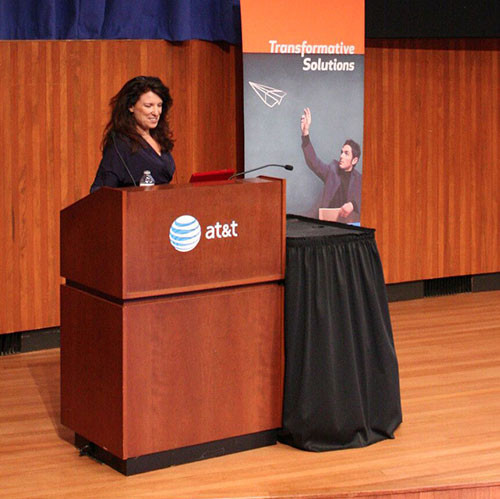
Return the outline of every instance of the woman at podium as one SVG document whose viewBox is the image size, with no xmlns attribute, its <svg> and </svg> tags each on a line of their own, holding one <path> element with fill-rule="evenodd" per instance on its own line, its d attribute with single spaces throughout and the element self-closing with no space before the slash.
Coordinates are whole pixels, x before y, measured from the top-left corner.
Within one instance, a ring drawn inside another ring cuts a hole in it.
<svg viewBox="0 0 500 499">
<path fill-rule="evenodd" d="M 120 187 L 139 185 L 145 171 L 149 171 L 156 184 L 170 183 L 175 170 L 175 165 L 171 152 L 173 146 L 172 133 L 169 127 L 168 112 L 173 103 L 169 90 L 158 77 L 138 76 L 127 82 L 111 100 L 111 118 L 104 130 L 102 146 L 103 155 L 90 191 L 93 192 L 103 186 Z"/>
</svg>

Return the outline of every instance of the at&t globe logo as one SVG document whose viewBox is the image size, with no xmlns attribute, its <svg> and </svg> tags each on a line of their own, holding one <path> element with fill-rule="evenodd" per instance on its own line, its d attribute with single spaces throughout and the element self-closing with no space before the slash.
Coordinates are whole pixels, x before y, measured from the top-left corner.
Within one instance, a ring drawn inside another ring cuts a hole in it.
<svg viewBox="0 0 500 499">
<path fill-rule="evenodd" d="M 181 252 L 187 252 L 193 250 L 199 242 L 201 237 L 201 228 L 197 219 L 190 215 L 183 215 L 179 217 L 172 223 L 169 234 L 170 242 L 175 249 Z"/>
</svg>

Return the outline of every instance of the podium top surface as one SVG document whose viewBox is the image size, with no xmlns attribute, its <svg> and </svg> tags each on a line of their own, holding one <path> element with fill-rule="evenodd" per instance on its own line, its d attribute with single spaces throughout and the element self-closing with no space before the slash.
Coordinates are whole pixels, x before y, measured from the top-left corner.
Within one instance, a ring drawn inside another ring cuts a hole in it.
<svg viewBox="0 0 500 499">
<path fill-rule="evenodd" d="M 246 180 L 219 181 L 193 184 L 161 185 L 148 188 L 102 188 L 61 211 L 61 275 L 75 284 L 120 299 L 130 299 L 277 280 L 284 278 L 285 232 L 285 183 L 282 179 L 255 178 Z"/>
</svg>

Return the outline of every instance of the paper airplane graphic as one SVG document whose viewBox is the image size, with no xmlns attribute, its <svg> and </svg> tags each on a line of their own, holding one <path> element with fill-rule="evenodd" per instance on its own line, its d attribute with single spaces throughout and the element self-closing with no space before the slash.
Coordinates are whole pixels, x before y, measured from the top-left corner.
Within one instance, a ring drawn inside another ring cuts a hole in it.
<svg viewBox="0 0 500 499">
<path fill-rule="evenodd" d="M 284 91 L 277 89 L 261 84 L 249 81 L 249 84 L 259 97 L 267 106 L 271 108 L 275 106 L 276 104 L 280 105 L 283 99 L 287 95 Z"/>
</svg>

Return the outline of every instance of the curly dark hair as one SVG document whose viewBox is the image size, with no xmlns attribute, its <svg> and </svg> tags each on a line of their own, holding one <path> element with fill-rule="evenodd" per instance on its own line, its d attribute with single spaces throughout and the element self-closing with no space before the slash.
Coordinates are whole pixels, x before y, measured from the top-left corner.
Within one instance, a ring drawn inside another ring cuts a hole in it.
<svg viewBox="0 0 500 499">
<path fill-rule="evenodd" d="M 132 151 L 144 146 L 144 142 L 137 130 L 134 115 L 129 111 L 130 107 L 134 106 L 142 95 L 150 91 L 159 96 L 162 100 L 162 110 L 157 126 L 150 131 L 151 135 L 160 145 L 163 152 L 170 152 L 174 146 L 173 142 L 172 133 L 169 126 L 168 113 L 173 103 L 169 90 L 158 77 L 146 76 L 137 76 L 127 82 L 115 96 L 110 100 L 111 112 L 111 118 L 104 130 L 102 145 L 103 149 L 111 143 L 113 134 L 119 134 L 129 139 L 131 143 Z"/>
</svg>

